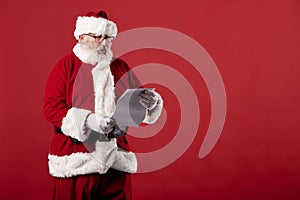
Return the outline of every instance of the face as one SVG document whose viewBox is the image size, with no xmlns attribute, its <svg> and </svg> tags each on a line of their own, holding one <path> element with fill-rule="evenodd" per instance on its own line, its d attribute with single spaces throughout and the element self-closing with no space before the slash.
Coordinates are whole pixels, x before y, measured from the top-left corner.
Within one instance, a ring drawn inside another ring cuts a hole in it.
<svg viewBox="0 0 300 200">
<path fill-rule="evenodd" d="M 92 50 L 97 49 L 97 52 L 98 50 L 100 54 L 101 53 L 105 54 L 108 48 L 109 49 L 110 49 L 112 40 L 111 38 L 104 39 L 104 37 L 100 38 L 102 37 L 97 36 L 94 34 L 85 34 L 79 36 L 79 42 L 84 49 Z M 95 38 L 96 37 L 98 38 Z"/>
</svg>

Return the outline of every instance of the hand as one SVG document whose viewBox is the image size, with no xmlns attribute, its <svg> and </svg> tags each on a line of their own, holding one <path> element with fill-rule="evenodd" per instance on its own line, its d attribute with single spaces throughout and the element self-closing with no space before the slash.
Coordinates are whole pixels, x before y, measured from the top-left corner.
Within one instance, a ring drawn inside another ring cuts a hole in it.
<svg viewBox="0 0 300 200">
<path fill-rule="evenodd" d="M 140 99 L 140 103 L 147 109 L 152 110 L 156 105 L 158 100 L 158 96 L 152 91 L 150 90 L 146 90 L 140 93 L 142 94 L 139 95 Z"/>
<path fill-rule="evenodd" d="M 97 132 L 103 133 L 107 133 L 111 131 L 112 131 L 113 128 L 115 124 L 116 123 L 114 119 L 110 118 L 104 118 L 97 114 L 93 113 L 89 115 L 86 121 L 86 125 L 88 128 Z"/>
<path fill-rule="evenodd" d="M 103 118 L 100 120 L 100 124 L 99 122 L 101 130 L 105 133 L 107 133 L 113 130 L 114 127 L 116 123 L 114 119 L 112 118 Z"/>
</svg>

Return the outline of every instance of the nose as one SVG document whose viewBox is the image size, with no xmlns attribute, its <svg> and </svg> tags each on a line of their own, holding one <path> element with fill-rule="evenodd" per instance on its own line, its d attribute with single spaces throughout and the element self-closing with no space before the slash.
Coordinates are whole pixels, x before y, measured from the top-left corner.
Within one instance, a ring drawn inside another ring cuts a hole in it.
<svg viewBox="0 0 300 200">
<path fill-rule="evenodd" d="M 107 42 L 107 40 L 103 38 L 101 42 L 101 45 L 105 46 Z"/>
</svg>

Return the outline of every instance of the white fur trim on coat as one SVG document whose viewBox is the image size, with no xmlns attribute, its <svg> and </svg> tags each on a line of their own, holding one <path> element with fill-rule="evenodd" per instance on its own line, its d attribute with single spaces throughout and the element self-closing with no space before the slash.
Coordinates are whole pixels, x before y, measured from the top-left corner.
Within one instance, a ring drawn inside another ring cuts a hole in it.
<svg viewBox="0 0 300 200">
<path fill-rule="evenodd" d="M 91 111 L 83 109 L 72 107 L 72 108 L 68 110 L 67 115 L 63 118 L 62 123 L 61 129 L 64 134 L 71 137 L 76 139 L 80 141 L 84 141 L 88 139 L 90 131 L 86 127 L 85 125 L 87 117 L 91 112 Z"/>
<path fill-rule="evenodd" d="M 137 160 L 135 155 L 133 152 L 129 152 L 125 151 L 120 148 L 118 148 L 115 161 L 112 166 L 112 168 L 113 168 L 120 171 L 124 171 L 128 173 L 136 173 L 137 171 Z"/>
<path fill-rule="evenodd" d="M 157 105 L 151 110 L 147 110 L 147 112 L 144 120 L 143 121 L 144 123 L 151 124 L 155 123 L 161 114 L 163 106 L 163 100 L 161 96 L 156 92 L 154 92 L 158 97 Z"/>
<path fill-rule="evenodd" d="M 94 69 L 92 71 L 94 87 L 95 97 L 95 113 L 99 114 L 103 117 L 112 117 L 115 111 L 115 102 L 114 83 L 113 76 L 110 70 L 109 63 L 106 63 L 109 65 L 104 66 L 100 66 L 98 65 L 103 64 L 105 65 L 105 63 L 98 63 Z"/>
<path fill-rule="evenodd" d="M 135 173 L 137 170 L 137 161 L 134 153 L 124 151 L 117 147 L 116 143 L 116 139 L 113 139 L 109 142 L 97 142 L 95 151 L 91 153 L 74 153 L 70 155 L 63 156 L 59 156 L 48 154 L 48 160 L 49 170 L 51 175 L 57 177 L 69 177 L 93 173 L 98 173 L 102 174 L 106 173 L 109 168 L 112 168 L 129 173 Z"/>
<path fill-rule="evenodd" d="M 116 24 L 113 22 L 104 18 L 98 17 L 98 18 L 91 16 L 90 17 L 86 16 L 78 16 L 76 22 L 76 27 L 74 33 L 74 37 L 78 40 L 80 35 L 92 33 L 96 35 L 106 35 L 115 37 L 116 36 L 118 31 L 117 28 Z"/>
</svg>

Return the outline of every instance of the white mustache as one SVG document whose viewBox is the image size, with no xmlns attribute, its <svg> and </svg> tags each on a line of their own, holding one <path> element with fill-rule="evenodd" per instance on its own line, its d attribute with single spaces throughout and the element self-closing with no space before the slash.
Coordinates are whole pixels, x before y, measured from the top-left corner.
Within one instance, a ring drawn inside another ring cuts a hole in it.
<svg viewBox="0 0 300 200">
<path fill-rule="evenodd" d="M 98 51 L 102 52 L 105 51 L 105 53 L 108 49 L 108 47 L 104 46 L 100 46 L 96 48 L 96 51 L 100 52 Z"/>
</svg>

